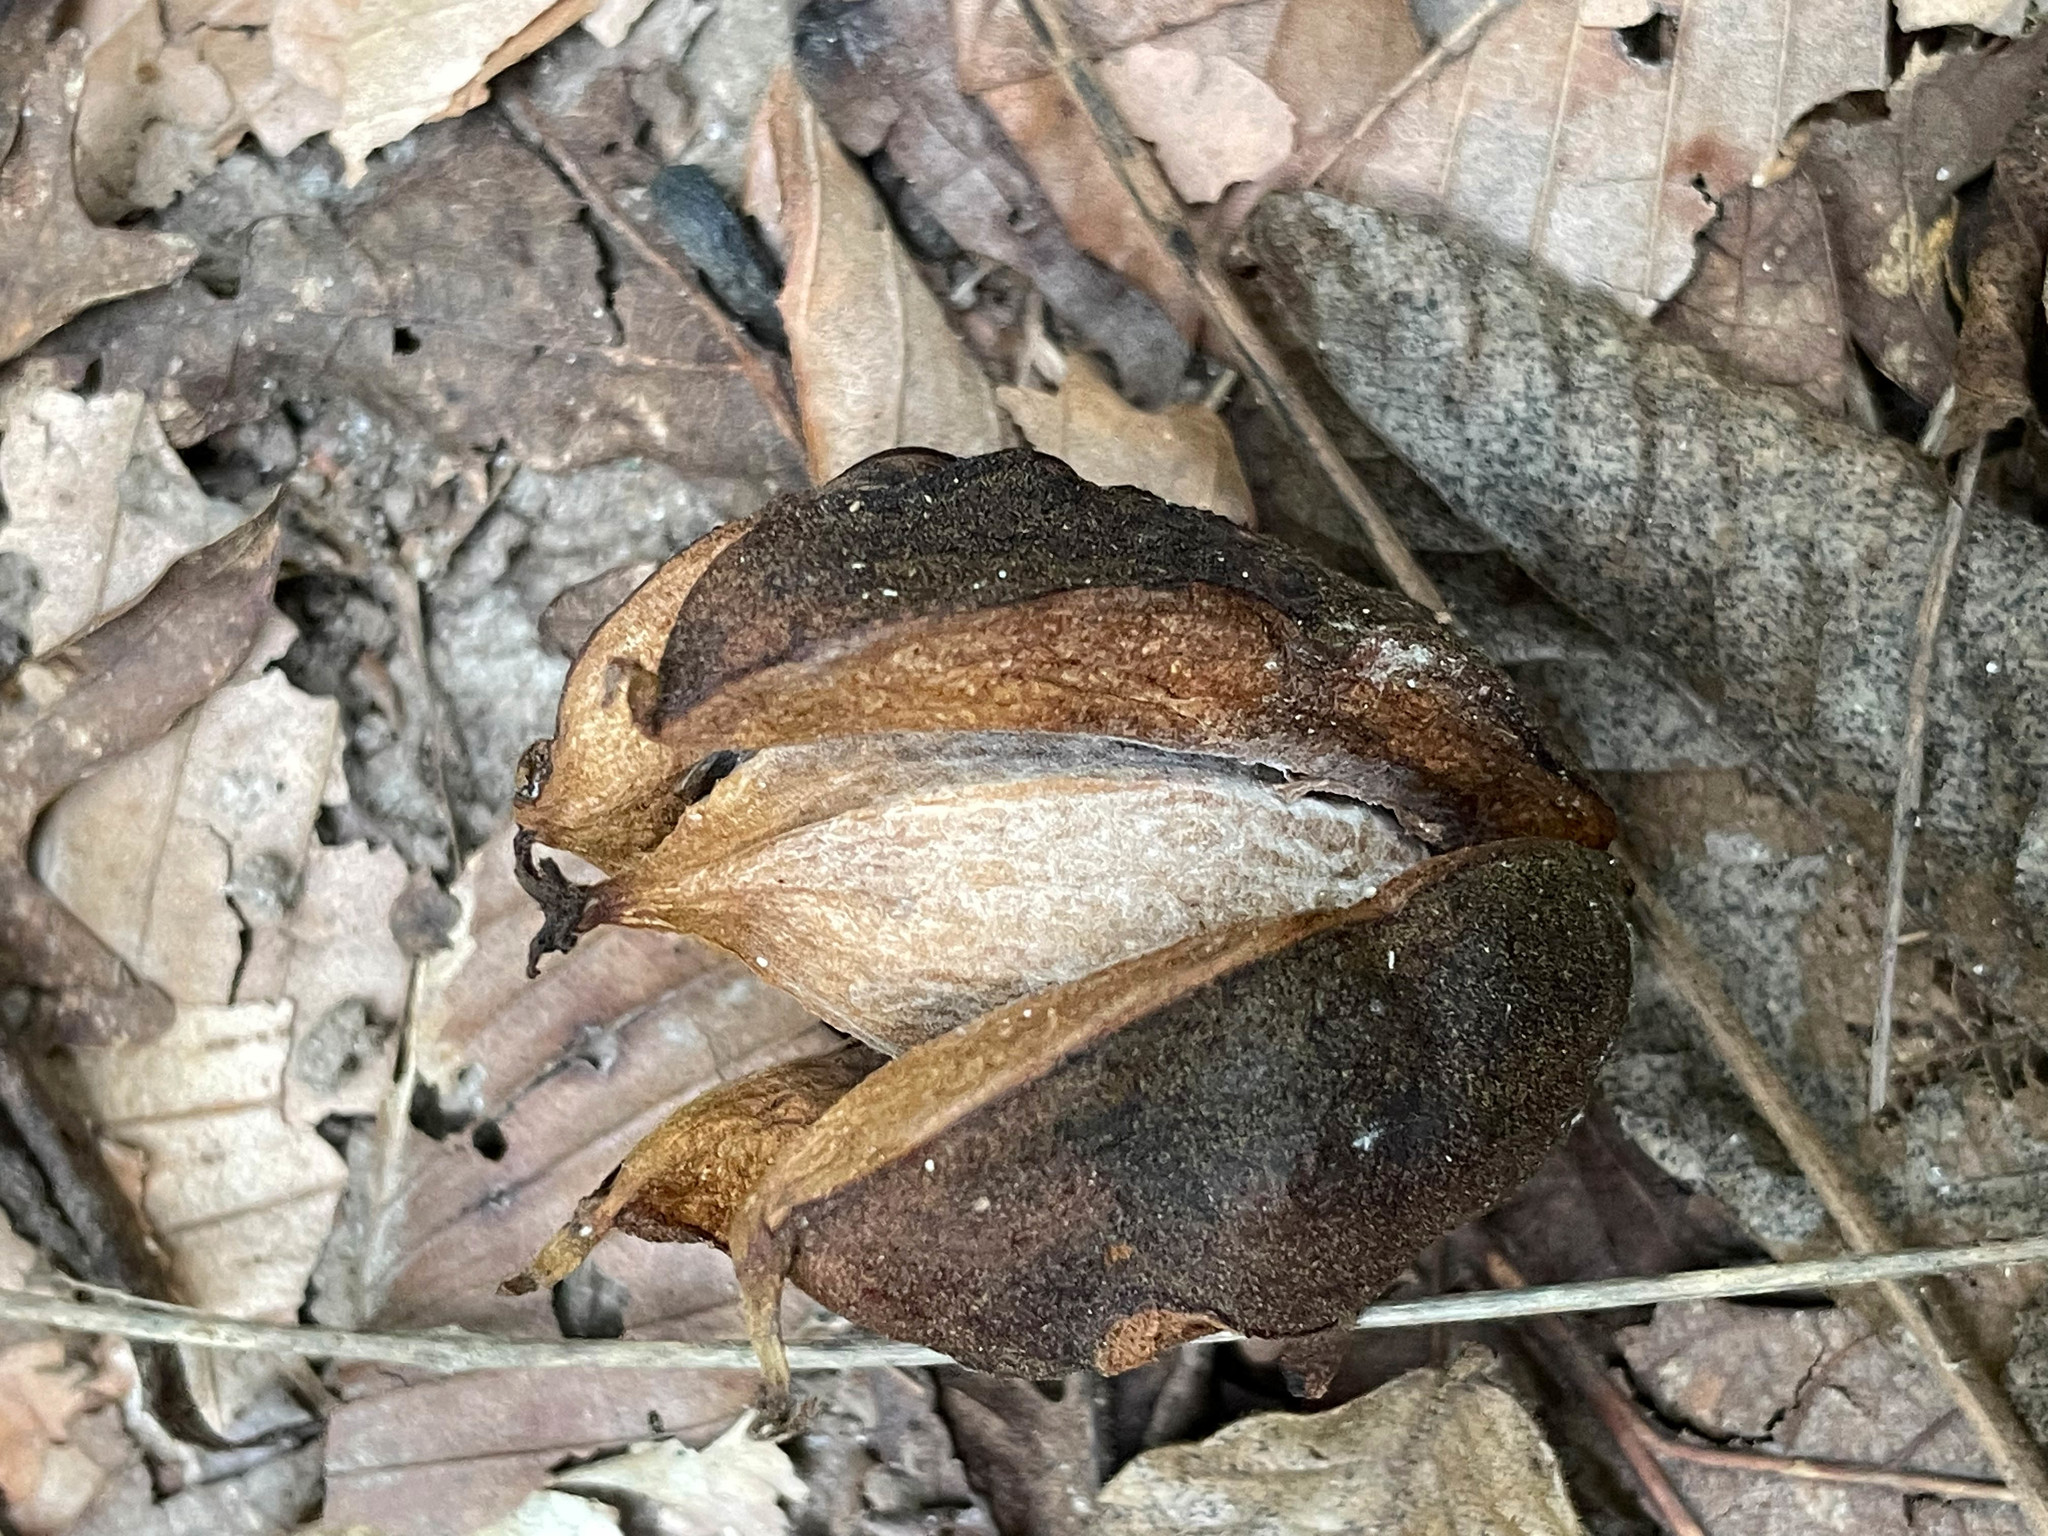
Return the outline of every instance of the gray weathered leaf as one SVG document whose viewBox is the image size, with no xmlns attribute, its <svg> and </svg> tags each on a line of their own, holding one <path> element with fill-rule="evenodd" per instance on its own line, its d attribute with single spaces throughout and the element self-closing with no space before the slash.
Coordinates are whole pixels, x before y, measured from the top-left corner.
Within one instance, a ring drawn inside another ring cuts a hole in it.
<svg viewBox="0 0 2048 1536">
<path fill-rule="evenodd" d="M 1332 1411 L 1311 1414 L 1263 1415 L 1237 1421 L 1202 1442 L 1146 1452 L 1120 1471 L 1101 1492 L 1095 1529 L 1103 1536 L 1177 1536 L 1198 1530 L 1224 1536 L 1302 1536 L 1339 1530 L 1382 1536 L 1579 1536 L 1582 1530 L 1553 1454 L 1527 1410 L 1499 1383 L 1490 1354 L 1472 1346 L 1445 1370 L 1418 1369 Z"/>
</svg>

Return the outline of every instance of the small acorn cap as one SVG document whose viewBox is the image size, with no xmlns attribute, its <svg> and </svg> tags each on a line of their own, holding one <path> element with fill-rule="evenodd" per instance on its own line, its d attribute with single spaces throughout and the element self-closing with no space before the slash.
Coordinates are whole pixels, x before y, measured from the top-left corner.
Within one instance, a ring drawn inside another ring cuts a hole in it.
<svg viewBox="0 0 2048 1536">
<path fill-rule="evenodd" d="M 1199 1333 L 1227 1326 L 1257 1337 L 1299 1338 L 1344 1325 L 1435 1238 L 1490 1206 L 1529 1175 L 1582 1107 L 1598 1062 L 1626 1018 L 1631 959 L 1620 882 L 1607 855 L 1556 840 L 1509 840 L 1433 858 L 1355 908 L 1214 932 L 1007 1007 L 908 1052 L 863 1079 L 776 1159 L 728 1233 L 770 1388 L 777 1387 L 776 1297 L 784 1278 L 865 1327 L 942 1350 L 979 1369 L 1043 1378 L 1084 1366 L 1119 1372 Z"/>
</svg>

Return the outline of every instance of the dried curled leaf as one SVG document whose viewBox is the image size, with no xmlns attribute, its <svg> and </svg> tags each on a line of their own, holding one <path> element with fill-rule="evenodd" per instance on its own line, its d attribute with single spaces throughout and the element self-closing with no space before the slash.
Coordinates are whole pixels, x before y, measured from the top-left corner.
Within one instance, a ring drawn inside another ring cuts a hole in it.
<svg viewBox="0 0 2048 1536">
<path fill-rule="evenodd" d="M 741 762 L 684 815 L 660 847 L 590 894 L 582 926 L 613 923 L 691 933 L 723 946 L 838 1028 L 892 1054 L 1014 999 L 1230 922 L 1351 905 L 1426 855 L 1383 814 L 1352 801 L 1293 794 L 1271 773 L 1095 737 L 960 733 L 866 736 L 769 749 Z"/>
<path fill-rule="evenodd" d="M 880 731 L 1035 731 L 1108 736 L 1271 767 L 1390 811 L 1410 834 L 1438 849 L 1505 835 L 1555 836 L 1603 847 L 1615 832 L 1611 814 L 1588 786 L 1551 755 L 1497 668 L 1403 597 L 1348 580 L 1287 547 L 1128 487 L 1098 489 L 1046 456 L 1021 449 L 967 460 L 859 466 L 821 489 L 775 502 L 703 559 L 695 545 L 658 573 L 592 640 L 571 675 L 555 741 L 528 754 L 516 816 L 542 839 L 614 872 L 665 834 L 676 782 L 708 754 Z M 630 771 L 613 757 L 631 719 L 661 750 L 634 744 Z M 659 671 L 646 677 L 647 639 L 667 619 Z M 588 718 L 592 699 L 603 700 L 604 729 Z"/>
</svg>

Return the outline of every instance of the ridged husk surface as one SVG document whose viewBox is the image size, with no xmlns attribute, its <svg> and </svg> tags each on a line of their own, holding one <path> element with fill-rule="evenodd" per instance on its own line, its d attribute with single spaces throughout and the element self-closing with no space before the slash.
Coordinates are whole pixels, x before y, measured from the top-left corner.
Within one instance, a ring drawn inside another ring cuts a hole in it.
<svg viewBox="0 0 2048 1536">
<path fill-rule="evenodd" d="M 954 462 L 923 455 L 908 477 L 867 466 L 710 534 L 663 566 L 593 637 L 571 674 L 553 743 L 531 755 L 516 815 L 543 840 L 613 872 L 660 841 L 676 818 L 662 795 L 708 754 L 882 731 L 1040 731 L 1105 736 L 1265 765 L 1381 806 L 1436 849 L 1525 834 L 1605 845 L 1616 831 L 1611 813 L 1587 783 L 1552 756 L 1497 667 L 1406 599 L 1338 575 L 1289 547 L 1131 488 L 1094 488 L 1050 457 L 1022 449 Z"/>
<path fill-rule="evenodd" d="M 1115 1372 L 1216 1327 L 1303 1341 L 1344 1326 L 1422 1247 L 1526 1178 L 1576 1111 L 1626 1009 L 1631 965 L 1607 806 L 1529 725 L 1501 672 L 1405 599 L 1349 581 L 1286 547 L 1128 488 L 1099 490 L 1030 451 L 960 461 L 918 450 L 886 456 L 699 541 L 660 569 L 592 637 L 566 684 L 556 738 L 529 751 L 516 810 L 529 835 L 592 861 L 608 878 L 573 888 L 546 862 L 525 875 L 550 912 L 540 949 L 606 921 L 686 931 L 718 943 L 870 1047 L 761 1074 L 680 1107 L 582 1206 L 515 1288 L 561 1279 L 610 1230 L 729 1246 L 771 1386 L 787 1389 L 775 1303 L 785 1277 L 856 1321 L 990 1369 L 1047 1377 L 1083 1365 Z"/>
</svg>

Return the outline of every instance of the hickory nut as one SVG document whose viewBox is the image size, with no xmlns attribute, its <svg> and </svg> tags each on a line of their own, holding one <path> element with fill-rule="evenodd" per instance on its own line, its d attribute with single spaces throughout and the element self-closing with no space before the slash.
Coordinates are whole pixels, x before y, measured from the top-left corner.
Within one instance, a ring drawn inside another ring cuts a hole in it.
<svg viewBox="0 0 2048 1536">
<path fill-rule="evenodd" d="M 1418 1250 L 1525 1179 L 1578 1109 L 1626 1009 L 1631 965 L 1607 806 L 1540 740 L 1498 669 L 1403 598 L 1350 581 L 1288 547 L 1129 488 L 1099 489 L 1028 450 L 968 459 L 905 449 L 713 532 L 661 567 L 596 631 L 567 679 L 555 738 L 528 751 L 517 799 L 523 878 L 548 912 L 534 958 L 602 922 L 667 929 L 711 939 L 862 1044 L 769 1070 L 689 1101 L 631 1152 L 511 1288 L 559 1280 L 612 1228 L 658 1240 L 718 1242 L 732 1253 L 771 1390 L 788 1386 L 775 1305 L 785 1278 L 855 1321 L 989 1369 L 1046 1377 L 1086 1364 L 1113 1373 L 1218 1327 L 1295 1341 L 1307 1365 Z M 584 888 L 529 854 L 534 840 L 581 855 L 608 877 Z"/>
</svg>

